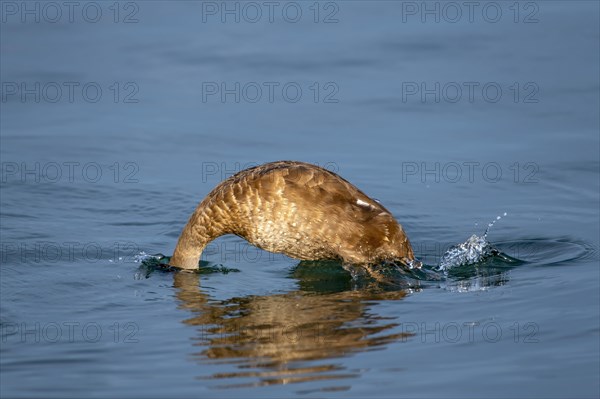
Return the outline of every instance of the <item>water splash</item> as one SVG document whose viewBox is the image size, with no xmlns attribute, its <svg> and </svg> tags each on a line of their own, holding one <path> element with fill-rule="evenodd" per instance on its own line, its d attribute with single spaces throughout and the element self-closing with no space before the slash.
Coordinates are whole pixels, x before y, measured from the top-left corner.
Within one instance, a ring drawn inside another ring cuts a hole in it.
<svg viewBox="0 0 600 399">
<path fill-rule="evenodd" d="M 507 212 L 504 212 L 502 216 L 497 216 L 496 219 L 489 223 L 488 222 L 488 226 L 485 231 L 483 237 L 486 238 L 489 231 L 492 226 L 498 221 L 502 219 L 502 217 L 503 217 L 507 216 Z"/>
<path fill-rule="evenodd" d="M 142 251 L 136 255 L 134 255 L 134 261 L 137 263 L 141 263 L 146 260 L 149 259 L 155 259 L 160 260 L 160 259 L 165 256 L 161 254 L 153 255 L 148 254 L 144 251 Z"/>
<path fill-rule="evenodd" d="M 421 269 L 423 265 L 424 264 L 420 261 L 416 259 L 414 259 L 407 262 L 407 267 L 410 269 Z"/>
<path fill-rule="evenodd" d="M 491 227 L 504 216 L 508 216 L 505 211 L 502 216 L 497 216 L 496 219 L 489 223 L 484 233 L 481 237 L 474 234 L 462 243 L 452 247 L 445 252 L 441 259 L 437 270 L 446 272 L 452 268 L 477 263 L 491 256 L 499 254 L 499 251 L 492 246 L 487 240 L 487 236 Z"/>
<path fill-rule="evenodd" d="M 486 239 L 485 234 L 482 238 L 474 234 L 463 243 L 462 243 L 452 247 L 445 252 L 441 259 L 437 270 L 442 271 L 446 271 L 452 268 L 479 262 L 492 255 L 496 252 L 490 243 Z"/>
<path fill-rule="evenodd" d="M 169 264 L 171 257 L 160 253 L 151 255 L 143 251 L 133 257 L 140 265 L 138 270 L 134 275 L 134 279 L 140 279 L 149 278 L 151 274 L 156 271 L 167 272 L 181 272 L 182 270 Z M 184 271 L 203 275 L 216 273 L 225 274 L 232 272 L 239 272 L 239 269 L 227 267 L 219 264 L 217 265 L 211 264 L 210 262 L 200 261 L 198 269 Z"/>
</svg>

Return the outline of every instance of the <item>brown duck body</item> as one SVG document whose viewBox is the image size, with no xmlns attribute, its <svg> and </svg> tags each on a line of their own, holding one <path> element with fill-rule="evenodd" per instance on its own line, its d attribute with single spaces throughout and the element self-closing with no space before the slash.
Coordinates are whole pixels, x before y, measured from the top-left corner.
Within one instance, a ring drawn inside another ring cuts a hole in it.
<svg viewBox="0 0 600 399">
<path fill-rule="evenodd" d="M 293 258 L 305 260 L 338 259 L 354 264 L 368 264 L 383 261 L 399 261 L 407 264 L 415 258 L 409 241 L 401 226 L 387 209 L 335 173 L 311 164 L 292 161 L 277 161 L 244 170 L 220 183 L 197 207 L 182 232 L 170 264 L 185 269 L 196 269 L 202 252 L 208 243 L 218 237 L 227 234 L 234 234 L 265 250 L 284 254 Z"/>
</svg>

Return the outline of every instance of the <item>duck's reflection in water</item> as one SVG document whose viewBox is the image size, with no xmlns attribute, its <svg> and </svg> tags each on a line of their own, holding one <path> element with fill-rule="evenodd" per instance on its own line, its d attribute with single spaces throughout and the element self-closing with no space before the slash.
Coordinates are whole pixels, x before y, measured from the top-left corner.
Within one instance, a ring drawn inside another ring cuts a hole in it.
<svg viewBox="0 0 600 399">
<path fill-rule="evenodd" d="M 399 319 L 379 316 L 372 311 L 373 301 L 390 300 L 397 301 L 405 298 L 406 290 L 387 291 L 371 287 L 351 290 L 323 293 L 300 290 L 276 295 L 235 298 L 222 302 L 212 301 L 200 288 L 199 275 L 190 273 L 175 273 L 174 280 L 178 298 L 182 302 L 181 306 L 191 311 L 195 315 L 183 322 L 198 327 L 197 346 L 203 349 L 193 354 L 197 361 L 203 364 L 210 362 L 235 364 L 238 371 L 201 376 L 202 379 L 237 379 L 218 386 L 223 387 L 243 387 L 357 377 L 359 370 L 349 370 L 334 361 L 322 362 L 360 351 L 380 348 L 392 342 L 407 339 L 411 334 L 398 331 Z"/>
<path fill-rule="evenodd" d="M 302 262 L 294 269 L 292 277 L 297 279 L 300 289 L 288 293 L 263 296 L 250 296 L 220 301 L 211 300 L 201 289 L 198 274 L 182 272 L 174 274 L 174 284 L 181 307 L 189 310 L 194 315 L 183 323 L 199 327 L 195 345 L 202 348 L 193 355 L 200 364 L 223 363 L 236 365 L 237 371 L 200 376 L 199 378 L 230 380 L 217 387 L 244 387 L 358 377 L 361 371 L 348 369 L 335 359 L 357 352 L 383 348 L 392 342 L 408 340 L 414 334 L 401 326 L 401 317 L 385 317 L 377 314 L 373 308 L 381 301 L 401 301 L 409 292 L 426 287 L 440 287 L 452 291 L 479 291 L 505 284 L 508 279 L 509 266 L 504 260 L 492 258 L 487 260 L 478 267 L 457 268 L 444 279 L 434 272 L 422 270 L 412 274 L 398 273 L 386 283 L 371 279 L 359 279 L 359 285 L 337 263 L 317 262 Z M 347 389 L 347 386 L 326 389 Z M 397 314 L 402 314 L 400 306 Z"/>
</svg>

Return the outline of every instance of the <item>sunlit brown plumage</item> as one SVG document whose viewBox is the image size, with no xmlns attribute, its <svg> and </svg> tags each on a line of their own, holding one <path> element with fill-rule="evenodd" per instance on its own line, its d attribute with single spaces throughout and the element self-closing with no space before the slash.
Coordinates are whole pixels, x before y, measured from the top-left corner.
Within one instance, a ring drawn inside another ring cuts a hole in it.
<svg viewBox="0 0 600 399">
<path fill-rule="evenodd" d="M 221 183 L 199 204 L 181 233 L 170 264 L 183 269 L 196 269 L 202 252 L 209 242 L 224 234 L 235 234 L 263 249 L 303 260 L 337 259 L 354 264 L 370 264 L 383 261 L 396 261 L 407 263 L 415 259 L 409 240 L 401 226 L 387 209 L 335 173 L 314 165 L 296 161 L 278 161 L 243 170 Z"/>
</svg>

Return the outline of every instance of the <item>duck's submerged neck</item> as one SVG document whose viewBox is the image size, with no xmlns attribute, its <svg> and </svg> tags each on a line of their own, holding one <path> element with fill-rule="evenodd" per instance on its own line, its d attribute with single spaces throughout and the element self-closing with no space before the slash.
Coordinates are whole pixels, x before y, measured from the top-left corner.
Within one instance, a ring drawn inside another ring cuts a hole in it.
<svg viewBox="0 0 600 399">
<path fill-rule="evenodd" d="M 196 236 L 191 230 L 189 224 L 184 229 L 179 239 L 173 255 L 170 261 L 170 265 L 185 269 L 195 269 L 199 267 L 199 262 L 202 252 L 208 243 L 208 241 Z"/>
<path fill-rule="evenodd" d="M 206 212 L 204 208 L 201 204 L 192 215 L 183 230 L 180 236 L 173 255 L 170 261 L 170 265 L 185 269 L 197 269 L 199 266 L 199 261 L 202 253 L 209 242 L 226 233 L 218 223 L 214 223 Z"/>
</svg>

